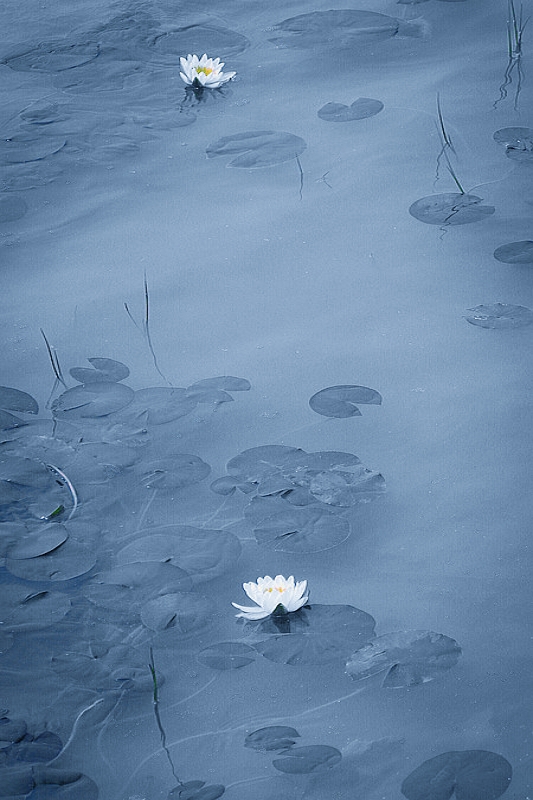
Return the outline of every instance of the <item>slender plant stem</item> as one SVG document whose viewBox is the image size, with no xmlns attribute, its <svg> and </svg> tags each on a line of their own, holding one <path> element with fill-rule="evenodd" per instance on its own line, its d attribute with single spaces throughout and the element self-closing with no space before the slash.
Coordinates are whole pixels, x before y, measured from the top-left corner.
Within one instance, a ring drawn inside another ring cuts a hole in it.
<svg viewBox="0 0 533 800">
<path fill-rule="evenodd" d="M 159 692 L 154 658 L 153 647 L 149 648 L 150 656 L 149 667 L 153 682 L 153 705 L 155 718 L 160 734 L 162 747 L 165 753 L 171 769 L 174 778 L 179 786 L 185 786 L 177 774 L 170 752 L 167 745 L 167 740 L 166 733 L 161 720 L 159 706 Z"/>
</svg>

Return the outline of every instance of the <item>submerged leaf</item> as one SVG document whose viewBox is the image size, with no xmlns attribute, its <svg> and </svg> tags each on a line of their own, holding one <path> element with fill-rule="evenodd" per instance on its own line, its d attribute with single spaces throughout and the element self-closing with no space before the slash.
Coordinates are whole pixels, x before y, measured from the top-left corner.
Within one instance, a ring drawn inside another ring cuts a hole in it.
<svg viewBox="0 0 533 800">
<path fill-rule="evenodd" d="M 52 415 L 61 419 L 74 419 L 93 418 L 105 416 L 120 410 L 132 402 L 135 392 L 129 387 L 120 383 L 106 381 L 84 384 L 67 390 L 52 402 Z"/>
<path fill-rule="evenodd" d="M 55 523 L 51 523 L 27 535 L 22 537 L 7 549 L 6 555 L 12 559 L 21 559 L 34 558 L 50 552 L 54 550 L 66 541 L 69 535 L 67 530 L 63 525 Z"/>
<path fill-rule="evenodd" d="M 320 118 L 326 121 L 333 122 L 341 122 L 358 120 L 374 116 L 384 109 L 384 104 L 378 100 L 367 98 L 358 98 L 349 106 L 341 103 L 329 102 L 319 109 L 317 113 Z"/>
<path fill-rule="evenodd" d="M 20 559 L 6 558 L 6 568 L 12 575 L 32 581 L 66 581 L 89 572 L 95 566 L 97 555 L 95 551 L 70 537 L 62 544 L 51 552 L 35 558 Z"/>
<path fill-rule="evenodd" d="M 33 779 L 36 787 L 26 796 L 25 800 L 98 800 L 99 793 L 97 785 L 87 776 L 77 771 L 63 770 L 57 769 L 47 766 L 33 767 Z"/>
<path fill-rule="evenodd" d="M 178 388 L 153 387 L 136 391 L 133 402 L 126 413 L 145 416 L 147 424 L 158 425 L 173 421 L 189 414 L 196 408 L 197 404 L 195 399 L 187 395 L 186 389 Z"/>
<path fill-rule="evenodd" d="M 211 470 L 210 466 L 197 456 L 190 454 L 177 453 L 173 455 L 149 461 L 139 461 L 135 468 L 136 474 L 140 475 L 142 483 L 146 488 L 163 489 L 181 489 L 199 482 L 209 475 Z"/>
<path fill-rule="evenodd" d="M 203 628 L 210 620 L 212 613 L 212 605 L 206 598 L 190 593 L 177 592 L 167 594 L 149 601 L 142 607 L 141 618 L 144 625 L 155 632 L 170 631 L 179 635 L 185 635 Z"/>
<path fill-rule="evenodd" d="M 256 657 L 256 651 L 251 647 L 245 644 L 237 642 L 221 642 L 203 649 L 197 656 L 199 662 L 214 669 L 222 670 L 237 669 L 248 665 L 254 661 Z"/>
<path fill-rule="evenodd" d="M 383 687 L 400 688 L 421 684 L 432 680 L 442 672 L 456 665 L 462 650 L 456 641 L 447 636 L 429 631 L 406 631 L 388 634 L 378 637 L 367 645 L 353 654 L 348 661 L 346 667 L 347 673 L 356 680 L 365 679 L 381 672 L 386 672 L 383 682 Z"/>
<path fill-rule="evenodd" d="M 37 414 L 39 410 L 37 401 L 29 394 L 20 390 L 1 386 L 0 389 L 0 408 L 8 410 L 33 414 Z"/>
<path fill-rule="evenodd" d="M 464 317 L 470 324 L 489 329 L 509 329 L 527 326 L 533 322 L 533 311 L 526 307 L 510 304 L 494 303 L 492 304 L 483 304 L 467 310 L 471 313 Z"/>
<path fill-rule="evenodd" d="M 266 167 L 292 160 L 301 154 L 306 148 L 306 142 L 301 138 L 290 133 L 273 131 L 250 131 L 223 137 L 209 146 L 206 151 L 208 159 L 219 156 L 231 156 L 239 154 L 229 162 L 228 167 L 251 168 L 257 168 Z"/>
<path fill-rule="evenodd" d="M 89 358 L 88 360 L 92 365 L 93 369 L 79 367 L 71 368 L 69 371 L 73 378 L 83 384 L 99 382 L 118 382 L 128 377 L 130 373 L 129 368 L 121 362 L 106 358 Z"/>
<path fill-rule="evenodd" d="M 339 385 L 325 388 L 314 394 L 309 401 L 310 407 L 317 413 L 327 417 L 344 418 L 355 416 L 362 416 L 356 404 L 381 404 L 382 398 L 379 392 L 364 386 L 352 385 Z"/>
<path fill-rule="evenodd" d="M 323 46 L 329 49 L 334 48 L 357 47 L 361 45 L 369 45 L 394 36 L 398 33 L 400 25 L 397 19 L 376 12 L 348 9 L 333 9 L 326 11 L 316 11 L 289 18 L 276 25 L 274 29 L 285 35 L 269 39 L 275 43 L 300 48 L 314 48 Z"/>
<path fill-rule="evenodd" d="M 273 766 L 280 771 L 289 774 L 304 774 L 322 772 L 331 769 L 340 763 L 342 756 L 341 752 L 335 748 L 323 745 L 305 746 L 304 747 L 292 748 L 285 754 L 283 758 L 273 760 Z"/>
<path fill-rule="evenodd" d="M 401 788 L 402 794 L 409 800 L 448 800 L 455 793 L 457 800 L 497 800 L 508 788 L 512 779 L 512 767 L 506 759 L 493 752 L 481 750 L 448 751 L 424 762 L 403 781 Z"/>
<path fill-rule="evenodd" d="M 259 751 L 267 752 L 287 749 L 292 747 L 296 743 L 296 739 L 300 738 L 300 734 L 293 728 L 284 726 L 269 726 L 257 730 L 248 735 L 245 740 L 245 747 Z"/>
<path fill-rule="evenodd" d="M 525 240 L 502 245 L 494 250 L 494 258 L 504 263 L 515 264 L 529 264 L 533 263 L 533 241 L 529 240 Z"/>
<path fill-rule="evenodd" d="M 349 522 L 345 519 L 330 512 L 323 508 L 311 507 L 294 507 L 287 504 L 287 508 L 277 513 L 265 517 L 254 525 L 254 533 L 257 543 L 277 552 L 300 553 L 320 552 L 334 547 L 347 539 L 350 534 Z M 252 513 L 261 507 L 262 498 L 258 498 L 251 503 Z"/>
<path fill-rule="evenodd" d="M 493 136 L 494 140 L 506 147 L 506 156 L 516 161 L 529 163 L 533 161 L 533 129 L 524 127 L 508 127 L 496 131 Z"/>
<path fill-rule="evenodd" d="M 71 605 L 70 599 L 64 594 L 59 592 L 35 591 L 24 585 L 12 583 L 0 584 L 0 620 L 3 630 L 12 631 L 24 631 L 37 630 L 50 626 L 65 616 L 70 609 Z"/>
<path fill-rule="evenodd" d="M 205 785 L 205 781 L 190 781 L 177 787 L 170 792 L 168 796 L 168 800 L 174 800 L 177 798 L 180 800 L 216 800 L 224 794 L 226 788 L 222 785 Z"/>
<path fill-rule="evenodd" d="M 479 196 L 463 193 L 443 193 L 424 197 L 414 202 L 409 209 L 409 213 L 418 220 L 427 224 L 443 226 L 460 225 L 477 222 L 493 214 L 495 210 L 494 206 L 482 205 L 483 201 Z"/>
</svg>

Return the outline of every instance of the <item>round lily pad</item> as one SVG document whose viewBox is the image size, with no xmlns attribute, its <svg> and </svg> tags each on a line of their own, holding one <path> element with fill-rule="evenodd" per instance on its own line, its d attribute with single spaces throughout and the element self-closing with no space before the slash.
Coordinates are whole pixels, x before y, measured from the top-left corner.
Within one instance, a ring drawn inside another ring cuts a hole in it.
<svg viewBox="0 0 533 800">
<path fill-rule="evenodd" d="M 50 626 L 65 616 L 71 607 L 70 599 L 64 593 L 45 591 L 35 591 L 24 585 L 7 583 L 0 585 L 0 614 L 3 631 L 37 630 Z"/>
<path fill-rule="evenodd" d="M 465 315 L 465 319 L 471 324 L 480 327 L 491 329 L 509 329 L 523 327 L 529 325 L 533 322 L 533 311 L 526 307 L 511 304 L 497 303 L 491 304 L 482 304 L 468 310 L 469 314 Z"/>
<path fill-rule="evenodd" d="M 354 653 L 347 662 L 346 671 L 353 679 L 360 680 L 382 672 L 386 673 L 383 682 L 383 687 L 398 688 L 422 684 L 433 679 L 456 664 L 461 653 L 461 649 L 456 641 L 447 636 L 429 631 L 407 631 L 388 634 L 379 637 Z"/>
<path fill-rule="evenodd" d="M 154 460 L 139 461 L 135 467 L 136 474 L 140 475 L 142 483 L 147 488 L 170 490 L 181 489 L 199 482 L 205 478 L 210 473 L 211 467 L 196 455 L 179 453 Z"/>
<path fill-rule="evenodd" d="M 293 728 L 285 726 L 267 726 L 253 732 L 246 736 L 245 743 L 245 747 L 259 751 L 268 752 L 287 749 L 292 747 L 296 743 L 296 739 L 300 738 L 300 734 Z"/>
<path fill-rule="evenodd" d="M 8 387 L 0 386 L 0 408 L 31 414 L 38 414 L 39 409 L 37 401 L 29 394 L 20 390 Z"/>
<path fill-rule="evenodd" d="M 495 210 L 494 206 L 482 205 L 483 201 L 479 196 L 463 193 L 442 193 L 424 197 L 414 202 L 409 209 L 409 213 L 418 220 L 427 224 L 443 226 L 467 224 L 477 222 L 493 214 Z"/>
<path fill-rule="evenodd" d="M 5 62 L 11 69 L 19 71 L 32 71 L 55 72 L 73 69 L 94 60 L 99 55 L 99 48 L 96 42 L 90 42 L 76 44 L 44 43 L 31 50 L 7 58 Z"/>
<path fill-rule="evenodd" d="M 225 792 L 225 787 L 220 784 L 210 784 L 206 785 L 205 781 L 200 781 L 194 780 L 182 784 L 174 788 L 168 795 L 168 800 L 218 800 Z"/>
<path fill-rule="evenodd" d="M 95 575 L 84 589 L 83 593 L 94 605 L 112 610 L 127 612 L 137 609 L 148 600 L 165 593 L 180 591 L 188 591 L 192 585 L 191 577 L 183 570 L 168 562 L 150 561 L 128 563 L 114 568 L 106 572 Z"/>
<path fill-rule="evenodd" d="M 273 760 L 273 766 L 279 771 L 290 774 L 305 774 L 323 772 L 333 768 L 339 764 L 342 758 L 341 752 L 333 747 L 322 745 L 315 745 L 295 748 L 292 748 L 281 758 Z"/>
<path fill-rule="evenodd" d="M 6 554 L 9 559 L 26 559 L 38 557 L 54 550 L 65 542 L 69 535 L 67 530 L 63 525 L 56 523 L 49 523 L 29 534 L 21 537 L 12 545 L 7 549 Z"/>
<path fill-rule="evenodd" d="M 253 530 L 257 543 L 277 552 L 298 553 L 306 553 L 317 552 L 333 548 L 348 538 L 350 534 L 350 525 L 346 519 L 319 507 L 296 507 L 286 504 L 286 508 L 277 513 L 266 516 L 254 524 Z M 258 498 L 251 503 L 251 512 L 258 514 L 263 498 Z"/>
<path fill-rule="evenodd" d="M 327 417 L 344 418 L 355 416 L 362 416 L 356 404 L 381 404 L 382 398 L 378 391 L 364 386 L 352 385 L 338 385 L 325 388 L 314 394 L 309 401 L 310 407 L 317 413 Z"/>
<path fill-rule="evenodd" d="M 362 648 L 374 635 L 375 620 L 367 613 L 349 605 L 327 605 L 313 604 L 279 618 L 273 615 L 258 623 L 245 623 L 254 627 L 258 634 L 267 633 L 273 634 L 269 638 L 255 645 L 256 649 L 266 658 L 277 663 L 296 665 L 325 664 L 334 661 L 342 661 L 355 648 Z"/>
<path fill-rule="evenodd" d="M 506 147 L 506 156 L 516 161 L 528 163 L 533 161 L 533 129 L 525 127 L 508 127 L 496 131 L 493 136 L 494 140 Z"/>
<path fill-rule="evenodd" d="M 385 491 L 385 481 L 382 475 L 360 465 L 350 472 L 335 472 L 331 471 L 318 473 L 311 480 L 309 490 L 312 496 L 321 502 L 329 505 L 347 508 L 362 503 L 368 502 Z"/>
<path fill-rule="evenodd" d="M 42 763 L 46 763 L 53 760 L 59 753 L 63 746 L 61 739 L 57 735 L 50 731 L 45 731 L 34 737 L 30 734 L 26 734 L 23 739 L 13 744 L 3 752 L 5 763 L 10 765 L 22 762 L 29 762 L 35 764 Z"/>
<path fill-rule="evenodd" d="M 47 766 L 38 766 L 33 768 L 32 774 L 35 788 L 26 796 L 24 800 L 98 800 L 99 792 L 96 783 L 86 775 L 77 771 L 63 770 L 57 769 Z"/>
<path fill-rule="evenodd" d="M 129 387 L 121 383 L 101 381 L 77 386 L 66 391 L 52 402 L 52 412 L 55 417 L 68 420 L 72 419 L 95 418 L 106 416 L 119 410 L 131 403 L 134 397 L 134 391 Z"/>
<path fill-rule="evenodd" d="M 88 361 L 92 364 L 92 368 L 79 367 L 71 368 L 69 371 L 73 378 L 83 384 L 99 382 L 117 382 L 123 380 L 129 376 L 130 372 L 129 368 L 121 362 L 105 358 L 89 358 Z"/>
<path fill-rule="evenodd" d="M 154 38 L 154 47 L 158 52 L 175 56 L 180 56 L 190 53 L 215 53 L 223 60 L 233 57 L 245 51 L 250 45 L 249 40 L 241 34 L 226 28 L 205 24 L 195 24 L 168 30 Z"/>
<path fill-rule="evenodd" d="M 203 649 L 197 656 L 199 662 L 214 669 L 223 670 L 237 669 L 248 665 L 254 661 L 256 657 L 256 651 L 251 647 L 245 644 L 237 642 L 221 642 Z"/>
<path fill-rule="evenodd" d="M 282 35 L 270 39 L 273 43 L 299 48 L 333 47 L 337 48 L 354 47 L 371 44 L 394 36 L 399 32 L 399 20 L 386 15 L 369 11 L 346 9 L 333 9 L 326 11 L 315 11 L 286 19 L 273 28 Z"/>
<path fill-rule="evenodd" d="M 197 407 L 196 399 L 188 396 L 186 390 L 182 388 L 152 387 L 136 391 L 132 405 L 128 408 L 128 414 L 133 414 L 138 417 L 144 415 L 147 423 L 157 425 L 173 421 L 189 414 Z"/>
<path fill-rule="evenodd" d="M 358 98 L 349 106 L 341 103 L 329 102 L 319 109 L 317 113 L 320 119 L 330 122 L 344 122 L 362 119 L 374 116 L 384 109 L 384 104 L 378 100 L 367 98 Z"/>
<path fill-rule="evenodd" d="M 454 793 L 457 800 L 496 800 L 508 789 L 512 779 L 512 766 L 504 757 L 490 751 L 478 750 L 466 750 L 445 752 L 424 762 L 406 777 L 401 786 L 402 794 L 409 800 L 449 800 Z"/>
<path fill-rule="evenodd" d="M 12 719 L 6 716 L 0 718 L 0 749 L 3 750 L 24 737 L 27 731 L 27 723 L 22 719 Z"/>
<path fill-rule="evenodd" d="M 34 136 L 27 134 L 18 134 L 8 139 L 0 142 L 0 163 L 7 164 L 19 164 L 37 161 L 44 159 L 60 151 L 66 145 L 66 139 L 62 137 L 46 136 Z"/>
<path fill-rule="evenodd" d="M 28 210 L 27 204 L 22 197 L 9 193 L 2 193 L 0 196 L 0 223 L 12 222 L 25 216 Z"/>
<path fill-rule="evenodd" d="M 503 263 L 516 264 L 533 264 L 533 241 L 529 240 L 524 240 L 510 243 L 499 246 L 494 252 L 494 258 Z"/>
<path fill-rule="evenodd" d="M 61 545 L 52 551 L 39 557 L 23 559 L 7 558 L 5 566 L 12 575 L 32 581 L 66 581 L 89 572 L 95 565 L 97 556 L 95 551 L 70 537 Z"/>
<path fill-rule="evenodd" d="M 223 137 L 209 146 L 206 151 L 208 159 L 219 156 L 237 156 L 230 160 L 228 166 L 232 167 L 252 169 L 271 166 L 291 160 L 302 154 L 306 148 L 306 143 L 302 138 L 290 133 L 267 130 L 268 131 L 250 131 Z"/>
<path fill-rule="evenodd" d="M 180 635 L 186 635 L 202 629 L 211 619 L 213 610 L 212 604 L 208 599 L 192 593 L 170 593 L 149 601 L 144 605 L 141 611 L 141 618 L 144 625 L 154 632 L 164 632 L 168 631 Z"/>
</svg>

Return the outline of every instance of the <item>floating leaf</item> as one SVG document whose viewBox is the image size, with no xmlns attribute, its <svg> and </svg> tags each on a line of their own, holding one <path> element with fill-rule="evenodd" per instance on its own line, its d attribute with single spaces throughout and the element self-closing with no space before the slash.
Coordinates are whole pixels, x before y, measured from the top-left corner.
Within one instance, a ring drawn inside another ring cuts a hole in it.
<svg viewBox="0 0 533 800">
<path fill-rule="evenodd" d="M 10 768 L 6 767 L 2 772 L 2 780 L 0 784 L 0 797 L 10 800 L 18 800 L 22 797 L 24 800 L 35 786 L 31 768 L 20 768 L 22 767 Z"/>
<path fill-rule="evenodd" d="M 3 629 L 9 631 L 25 631 L 38 630 L 49 626 L 62 619 L 70 609 L 71 605 L 70 599 L 64 594 L 59 592 L 39 591 L 32 590 L 28 586 L 12 583 L 0 584 L 0 621 Z"/>
<path fill-rule="evenodd" d="M 173 421 L 189 414 L 196 408 L 197 404 L 195 399 L 187 395 L 187 391 L 182 388 L 153 387 L 136 391 L 132 405 L 127 409 L 127 413 L 136 415 L 145 414 L 147 423 L 157 425 Z"/>
<path fill-rule="evenodd" d="M 529 240 L 525 240 L 502 245 L 494 251 L 494 258 L 504 263 L 515 264 L 529 264 L 533 263 L 533 241 Z"/>
<path fill-rule="evenodd" d="M 25 216 L 28 210 L 28 206 L 24 199 L 7 191 L 6 193 L 0 194 L 0 223 L 12 222 Z"/>
<path fill-rule="evenodd" d="M 71 537 L 50 553 L 34 558 L 22 559 L 6 558 L 6 568 L 11 574 L 27 580 L 38 581 L 62 581 L 69 580 L 89 572 L 95 565 L 97 556 L 94 549 L 90 549 Z"/>
<path fill-rule="evenodd" d="M 85 653 L 75 652 L 65 652 L 52 657 L 50 665 L 53 671 L 65 681 L 69 683 L 76 683 L 88 689 L 98 690 L 107 687 L 110 672 L 101 659 Z"/>
<path fill-rule="evenodd" d="M 12 559 L 25 559 L 38 557 L 54 550 L 66 541 L 69 535 L 67 530 L 63 525 L 55 523 L 51 523 L 25 536 L 23 536 L 7 549 L 6 555 Z"/>
<path fill-rule="evenodd" d="M 292 160 L 303 153 L 306 148 L 306 142 L 301 138 L 290 133 L 273 131 L 249 131 L 221 138 L 209 146 L 206 151 L 208 158 L 220 156 L 231 156 L 239 154 L 229 162 L 228 167 L 251 168 L 257 168 L 266 167 Z"/>
<path fill-rule="evenodd" d="M 276 25 L 274 29 L 286 35 L 270 39 L 273 43 L 300 48 L 332 47 L 336 48 L 357 47 L 361 45 L 368 45 L 395 36 L 399 31 L 400 25 L 397 19 L 376 12 L 346 9 L 325 11 L 316 11 L 289 18 Z"/>
<path fill-rule="evenodd" d="M 12 744 L 10 747 L 3 751 L 3 758 L 7 765 L 13 765 L 20 762 L 41 763 L 46 763 L 54 759 L 59 753 L 63 746 L 61 739 L 55 734 L 49 731 L 45 731 L 35 737 L 29 734 L 25 735 L 22 740 Z"/>
<path fill-rule="evenodd" d="M 362 119 L 374 116 L 384 109 L 384 104 L 378 100 L 367 98 L 358 98 L 349 106 L 341 103 L 329 102 L 319 109 L 317 113 L 320 118 L 326 121 L 333 122 L 342 122 Z"/>
<path fill-rule="evenodd" d="M 409 213 L 418 220 L 427 224 L 443 226 L 467 224 L 477 222 L 493 214 L 495 210 L 494 206 L 482 205 L 483 199 L 474 195 L 462 193 L 442 193 L 421 198 L 412 204 L 409 209 Z"/>
<path fill-rule="evenodd" d="M 257 543 L 277 552 L 300 553 L 320 552 L 334 547 L 347 539 L 350 534 L 349 522 L 345 519 L 319 507 L 294 507 L 287 504 L 287 508 L 275 514 L 265 517 L 254 525 L 254 533 Z M 261 508 L 261 498 L 256 498 L 251 505 L 252 514 Z"/>
<path fill-rule="evenodd" d="M 84 588 L 84 594 L 91 602 L 99 607 L 126 612 L 135 610 L 148 600 L 160 595 L 178 591 L 188 591 L 192 585 L 191 579 L 185 571 L 169 563 L 154 560 L 124 564 L 106 572 L 97 574 L 91 579 L 91 583 Z"/>
<path fill-rule="evenodd" d="M 121 383 L 101 381 L 82 385 L 67 390 L 52 402 L 52 413 L 61 419 L 75 419 L 92 418 L 106 416 L 119 410 L 131 403 L 135 395 L 131 388 Z"/>
<path fill-rule="evenodd" d="M 510 304 L 495 303 L 491 304 L 483 304 L 467 310 L 471 313 L 464 317 L 471 324 L 481 327 L 491 329 L 506 329 L 517 328 L 529 325 L 533 322 L 533 311 L 526 307 Z"/>
<path fill-rule="evenodd" d="M 0 410 L 0 430 L 5 430 L 17 428 L 26 424 L 24 420 L 14 415 L 4 411 Z"/>
<path fill-rule="evenodd" d="M 174 593 L 164 595 L 149 601 L 142 607 L 141 618 L 144 625 L 155 632 L 170 631 L 179 635 L 185 635 L 203 628 L 209 622 L 213 612 L 212 603 L 206 598 L 190 593 Z"/>
<path fill-rule="evenodd" d="M 237 669 L 248 665 L 254 661 L 256 656 L 256 651 L 251 647 L 245 644 L 237 642 L 221 642 L 203 649 L 197 656 L 199 662 L 214 669 L 222 670 Z"/>
<path fill-rule="evenodd" d="M 246 450 L 228 462 L 226 468 L 229 475 L 237 478 L 241 483 L 258 483 L 279 470 L 294 456 L 298 456 L 305 452 L 297 448 L 275 445 L 265 445 Z"/>
<path fill-rule="evenodd" d="M 0 408 L 24 413 L 37 414 L 39 410 L 37 401 L 29 394 L 20 390 L 1 386 L 0 389 Z"/>
<path fill-rule="evenodd" d="M 346 671 L 353 679 L 360 680 L 382 672 L 386 672 L 383 687 L 399 688 L 421 684 L 432 680 L 442 672 L 456 665 L 462 650 L 456 641 L 447 636 L 429 631 L 406 631 L 388 634 L 378 637 L 367 645 L 353 654 L 347 662 Z"/>
<path fill-rule="evenodd" d="M 167 53 L 173 56 L 179 56 L 185 53 L 215 53 L 223 60 L 233 57 L 243 52 L 249 47 L 250 43 L 246 37 L 239 33 L 226 28 L 205 24 L 193 24 L 173 29 L 155 37 L 154 44 L 157 50 L 162 53 Z"/>
<path fill-rule="evenodd" d="M 55 154 L 61 150 L 66 144 L 66 138 L 55 136 L 37 136 L 25 134 L 18 134 L 6 139 L 0 140 L 0 163 L 7 164 L 19 164 L 38 161 Z"/>
<path fill-rule="evenodd" d="M 331 769 L 340 763 L 342 756 L 341 752 L 333 747 L 323 745 L 305 746 L 304 747 L 292 748 L 285 754 L 283 758 L 273 760 L 273 766 L 278 770 L 285 773 L 294 774 L 304 774 L 322 772 Z"/>
<path fill-rule="evenodd" d="M 296 742 L 300 735 L 294 728 L 283 726 L 269 726 L 257 730 L 248 735 L 245 740 L 245 747 L 259 751 L 267 752 L 287 749 L 292 747 Z"/>
<path fill-rule="evenodd" d="M 524 127 L 508 127 L 496 131 L 493 136 L 494 140 L 506 147 L 506 156 L 511 159 L 522 162 L 533 162 L 533 129 Z"/>
<path fill-rule="evenodd" d="M 33 767 L 33 778 L 35 787 L 24 800 L 98 800 L 99 791 L 97 785 L 89 778 L 81 772 L 55 769 L 47 766 Z"/>
<path fill-rule="evenodd" d="M 327 417 L 344 418 L 361 415 L 356 404 L 381 404 L 382 398 L 378 391 L 363 386 L 353 385 L 339 385 L 323 389 L 313 395 L 309 401 L 310 407 L 317 413 Z"/>
<path fill-rule="evenodd" d="M 180 453 L 162 458 L 140 462 L 136 465 L 135 472 L 139 475 L 144 486 L 148 488 L 159 489 L 180 489 L 194 484 L 204 479 L 211 471 L 210 466 L 195 455 Z"/>
<path fill-rule="evenodd" d="M 106 358 L 89 358 L 88 360 L 92 365 L 93 369 L 80 367 L 71 368 L 69 371 L 73 378 L 83 384 L 99 382 L 118 382 L 128 377 L 130 373 L 129 368 L 121 362 Z"/>
<path fill-rule="evenodd" d="M 94 41 L 80 44 L 44 43 L 30 50 L 20 54 L 13 55 L 3 61 L 12 69 L 19 71 L 33 71 L 54 72 L 76 68 L 93 60 L 99 55 L 99 46 Z"/>
<path fill-rule="evenodd" d="M 311 481 L 309 488 L 311 495 L 323 503 L 334 506 L 343 507 L 350 507 L 362 503 L 369 502 L 376 496 L 385 491 L 385 481 L 382 475 L 360 465 L 351 472 L 338 472 L 329 471 L 316 474 Z"/>
<path fill-rule="evenodd" d="M 180 800 L 216 800 L 224 794 L 226 788 L 222 785 L 205 785 L 205 781 L 190 781 L 177 787 L 170 792 L 168 796 L 168 800 L 175 800 L 177 797 Z"/>
<path fill-rule="evenodd" d="M 118 552 L 116 561 L 120 564 L 128 564 L 141 561 L 160 561 L 167 562 L 183 570 L 193 578 L 195 582 L 209 580 L 222 574 L 235 563 L 240 553 L 241 547 L 239 540 L 235 535 L 227 531 L 212 530 L 197 528 L 190 526 L 169 525 L 153 528 L 148 532 L 141 532 L 140 537 L 127 545 Z"/>
<path fill-rule="evenodd" d="M 402 794 L 410 800 L 449 800 L 455 792 L 456 800 L 497 800 L 508 788 L 512 779 L 512 767 L 506 759 L 493 752 L 481 750 L 466 750 L 464 751 L 450 751 L 425 761 L 404 780 L 401 787 Z"/>
<path fill-rule="evenodd" d="M 0 718 L 0 748 L 1 750 L 22 739 L 27 732 L 27 723 L 22 719 L 11 719 L 5 715 L 4 717 Z"/>
<path fill-rule="evenodd" d="M 251 385 L 248 380 L 231 376 L 220 376 L 201 380 L 196 382 L 187 388 L 187 392 L 197 389 L 210 389 L 221 390 L 229 392 L 236 391 L 248 391 L 251 389 Z"/>
<path fill-rule="evenodd" d="M 246 623 L 259 634 L 266 633 L 273 634 L 270 638 L 255 645 L 256 649 L 270 661 L 295 665 L 324 664 L 345 659 L 352 650 L 362 648 L 374 635 L 375 621 L 368 613 L 349 605 L 329 605 L 313 604 L 295 612 L 277 617 L 273 615 L 258 623 Z"/>
</svg>

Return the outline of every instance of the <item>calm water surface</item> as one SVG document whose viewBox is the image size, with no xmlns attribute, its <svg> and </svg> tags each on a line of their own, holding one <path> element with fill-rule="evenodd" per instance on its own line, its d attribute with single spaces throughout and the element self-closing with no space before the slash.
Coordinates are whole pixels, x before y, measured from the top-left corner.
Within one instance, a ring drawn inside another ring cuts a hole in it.
<svg viewBox="0 0 533 800">
<path fill-rule="evenodd" d="M 189 2 L 22 1 L 2 8 L 0 234 L 2 269 L 1 490 L 0 797 L 121 800 L 307 798 L 436 800 L 456 793 L 463 800 L 528 800 L 533 790 L 531 656 L 531 416 L 533 133 L 531 4 L 508 6 L 506 0 L 359 0 L 330 10 L 331 2 L 222 0 L 212 8 Z M 230 602 L 247 603 L 241 583 L 279 574 L 308 581 L 309 605 L 287 617 L 256 623 L 237 620 Z M 179 57 L 206 52 L 238 75 L 220 90 L 187 91 L 179 76 Z"/>
</svg>

